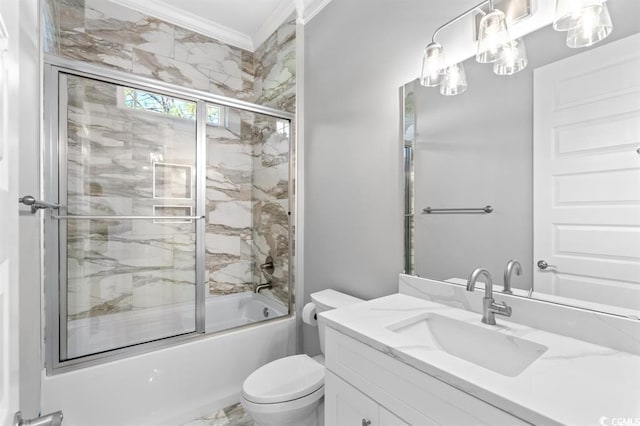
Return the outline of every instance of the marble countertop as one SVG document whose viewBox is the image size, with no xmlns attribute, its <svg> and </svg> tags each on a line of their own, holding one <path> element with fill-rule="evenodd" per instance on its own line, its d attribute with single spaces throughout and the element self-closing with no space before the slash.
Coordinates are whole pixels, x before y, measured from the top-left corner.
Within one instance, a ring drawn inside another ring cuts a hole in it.
<svg viewBox="0 0 640 426">
<path fill-rule="evenodd" d="M 496 315 L 497 326 L 483 325 L 479 314 L 402 294 L 396 294 L 321 313 L 320 318 L 328 326 L 497 407 L 533 424 L 608 425 L 614 419 L 630 419 L 628 424 L 640 424 L 640 356 L 514 323 L 503 317 Z M 544 345 L 549 349 L 536 361 L 515 377 L 508 377 L 454 356 L 438 348 L 416 345 L 415 340 L 390 330 L 385 327 L 432 312 Z"/>
</svg>

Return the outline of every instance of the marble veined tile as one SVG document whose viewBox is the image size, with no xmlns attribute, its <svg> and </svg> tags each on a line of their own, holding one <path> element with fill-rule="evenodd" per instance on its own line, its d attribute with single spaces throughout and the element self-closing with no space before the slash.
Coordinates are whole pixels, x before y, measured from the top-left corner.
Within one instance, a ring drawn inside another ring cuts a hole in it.
<svg viewBox="0 0 640 426">
<path fill-rule="evenodd" d="M 223 409 L 215 411 L 210 414 L 203 416 L 185 423 L 180 426 L 253 426 L 254 422 L 245 411 L 240 403 L 238 403 Z"/>
<path fill-rule="evenodd" d="M 84 31 L 85 19 L 85 13 L 84 9 L 85 5 L 85 0 L 49 0 L 50 2 L 57 11 L 58 17 L 58 31 L 71 30 L 80 32 Z"/>
<path fill-rule="evenodd" d="M 207 188 L 223 192 L 229 196 L 235 192 L 240 191 L 240 184 L 247 179 L 245 171 L 235 171 L 234 175 L 225 174 L 221 168 L 210 166 L 207 169 Z M 216 198 L 208 198 L 208 200 L 216 200 Z M 232 199 L 236 199 L 234 196 Z"/>
<path fill-rule="evenodd" d="M 212 281 L 235 284 L 251 284 L 251 263 L 247 261 L 237 261 L 239 262 L 232 263 L 224 267 L 217 270 L 211 274 Z"/>
<path fill-rule="evenodd" d="M 135 48 L 133 50 L 133 72 L 136 74 L 151 77 L 162 81 L 200 90 L 208 90 L 210 81 L 207 71 L 203 71 L 188 63 L 182 62 L 168 57 L 155 54 Z"/>
<path fill-rule="evenodd" d="M 109 310 L 107 306 L 111 305 L 110 311 L 130 310 L 132 306 L 131 298 L 133 287 L 133 279 L 131 274 L 117 274 L 90 276 L 85 276 L 83 267 L 78 266 L 76 262 L 70 261 L 68 265 L 69 278 L 67 285 L 68 290 L 67 311 L 71 318 L 85 317 L 97 312 Z"/>
<path fill-rule="evenodd" d="M 251 205 L 251 201 L 233 201 L 229 202 L 219 202 L 215 203 L 213 210 L 208 212 L 208 223 L 213 223 L 231 228 L 244 228 L 251 227 L 252 223 Z"/>
<path fill-rule="evenodd" d="M 95 63 L 112 68 L 124 71 L 131 71 L 132 67 L 133 53 L 131 49 L 115 43 L 93 36 L 82 31 L 68 30 L 62 29 L 59 37 L 60 43 L 60 56 L 67 58 L 90 63 Z"/>
<path fill-rule="evenodd" d="M 134 24 L 146 18 L 145 15 L 134 10 L 109 1 L 99 0 L 84 0 L 84 11 L 87 28 L 95 28 L 114 29 L 123 28 L 127 23 Z"/>
<path fill-rule="evenodd" d="M 209 92 L 234 97 L 245 100 L 253 99 L 253 74 L 245 71 L 252 65 L 246 66 L 247 56 L 243 50 L 181 28 L 176 28 L 175 39 L 175 59 L 190 64 L 203 71 L 207 70 L 210 81 Z"/>
<path fill-rule="evenodd" d="M 100 38 L 132 48 L 143 50 L 165 56 L 173 57 L 174 51 L 174 36 L 175 26 L 155 18 L 149 17 L 130 9 L 108 1 L 100 0 L 86 0 L 85 13 L 85 32 Z"/>
<path fill-rule="evenodd" d="M 287 199 L 289 187 L 288 177 L 289 165 L 287 164 L 281 164 L 276 166 L 262 169 L 256 172 L 254 176 L 252 192 L 253 199 L 263 201 L 267 201 L 275 199 Z"/>
<path fill-rule="evenodd" d="M 220 141 L 208 144 L 207 157 L 207 165 L 217 167 L 222 170 L 251 171 L 253 163 L 252 149 L 250 145 L 238 143 L 220 143 Z"/>
<path fill-rule="evenodd" d="M 296 73 L 295 46 L 296 27 L 294 14 L 280 26 L 255 52 L 255 71 L 254 90 L 258 103 L 292 112 L 295 110 L 295 77 Z"/>
<path fill-rule="evenodd" d="M 237 256 L 240 256 L 241 252 L 241 239 L 237 236 L 208 233 L 206 236 L 206 251 L 209 253 L 216 253 L 221 254 L 225 253 Z"/>
<path fill-rule="evenodd" d="M 193 302 L 195 299 L 195 280 L 191 283 L 176 283 L 169 280 L 159 279 L 145 281 L 144 285 L 136 285 L 132 292 L 132 304 L 134 309 L 139 309 L 167 305 L 184 302 Z"/>
<path fill-rule="evenodd" d="M 234 62 L 236 65 L 229 68 L 233 75 L 240 76 L 241 63 L 242 61 L 241 49 L 228 45 L 211 38 L 177 27 L 175 35 L 175 59 L 185 62 L 196 64 L 204 64 L 210 69 L 217 69 L 222 70 L 224 61 Z"/>
</svg>

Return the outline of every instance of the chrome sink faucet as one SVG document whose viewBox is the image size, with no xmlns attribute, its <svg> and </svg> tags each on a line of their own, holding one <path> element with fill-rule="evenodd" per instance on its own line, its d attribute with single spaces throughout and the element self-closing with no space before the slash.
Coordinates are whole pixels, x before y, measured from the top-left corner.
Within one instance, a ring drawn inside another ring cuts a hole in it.
<svg viewBox="0 0 640 426">
<path fill-rule="evenodd" d="M 481 268 L 476 268 L 469 277 L 467 283 L 467 291 L 475 291 L 475 285 L 479 277 L 484 275 L 486 279 L 485 284 L 485 295 L 483 299 L 483 311 L 482 322 L 491 325 L 496 325 L 495 316 L 496 313 L 504 316 L 511 317 L 512 309 L 504 302 L 500 304 L 496 303 L 493 297 L 493 285 L 491 276 L 488 270 Z"/>
<path fill-rule="evenodd" d="M 504 279 L 503 283 L 504 287 L 502 292 L 506 294 L 512 294 L 512 289 L 511 280 L 514 269 L 517 276 L 519 276 L 523 273 L 522 272 L 521 264 L 517 260 L 513 259 L 508 262 L 504 272 Z"/>
</svg>

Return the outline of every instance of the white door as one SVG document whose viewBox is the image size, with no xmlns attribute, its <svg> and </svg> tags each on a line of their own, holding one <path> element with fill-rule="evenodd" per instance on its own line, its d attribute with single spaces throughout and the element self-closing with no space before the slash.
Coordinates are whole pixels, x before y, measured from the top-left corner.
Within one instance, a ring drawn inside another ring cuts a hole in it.
<svg viewBox="0 0 640 426">
<path fill-rule="evenodd" d="M 535 291 L 628 308 L 640 313 L 640 33 L 630 37 L 601 46 L 535 70 L 534 81 L 534 262 L 547 261 L 547 269 L 534 266 Z"/>
<path fill-rule="evenodd" d="M 18 0 L 1 0 L 0 5 L 0 425 L 12 425 L 14 413 L 18 410 L 19 396 L 18 323 L 18 201 L 17 163 L 19 134 L 17 101 L 9 104 L 9 100 L 18 100 L 18 51 L 17 35 L 18 13 Z"/>
</svg>

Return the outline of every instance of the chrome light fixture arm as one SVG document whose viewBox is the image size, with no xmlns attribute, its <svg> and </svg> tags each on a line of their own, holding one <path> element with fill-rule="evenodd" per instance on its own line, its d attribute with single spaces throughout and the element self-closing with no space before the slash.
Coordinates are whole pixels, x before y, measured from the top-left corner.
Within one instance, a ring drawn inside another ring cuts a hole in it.
<svg viewBox="0 0 640 426">
<path fill-rule="evenodd" d="M 435 30 L 432 36 L 431 42 L 435 44 L 435 39 L 439 32 L 440 32 L 445 28 L 457 22 L 469 14 L 477 10 L 484 15 L 485 13 L 481 8 L 489 3 L 489 9 L 493 11 L 493 0 L 484 0 L 471 8 L 463 12 L 442 25 Z"/>
</svg>

